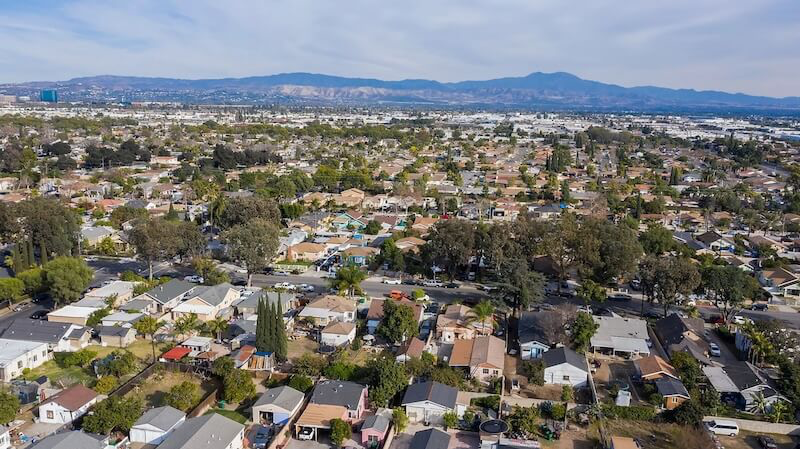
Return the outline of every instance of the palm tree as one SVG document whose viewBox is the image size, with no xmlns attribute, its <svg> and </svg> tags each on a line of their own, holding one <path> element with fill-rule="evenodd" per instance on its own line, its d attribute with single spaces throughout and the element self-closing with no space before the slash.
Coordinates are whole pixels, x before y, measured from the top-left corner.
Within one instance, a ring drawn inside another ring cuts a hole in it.
<svg viewBox="0 0 800 449">
<path fill-rule="evenodd" d="M 150 336 L 151 342 L 153 359 L 154 363 L 156 359 L 155 340 L 155 335 L 159 329 L 161 329 L 165 324 L 164 322 L 160 321 L 153 317 L 146 315 L 134 324 L 134 328 L 140 335 Z"/>
<path fill-rule="evenodd" d="M 189 333 L 197 329 L 199 325 L 199 321 L 197 315 L 194 313 L 189 313 L 191 314 L 182 315 L 175 321 L 174 330 L 177 336 L 184 336 Z"/>
<path fill-rule="evenodd" d="M 468 322 L 480 322 L 482 325 L 482 329 L 485 330 L 486 328 L 486 322 L 492 318 L 495 310 L 494 306 L 491 302 L 487 301 L 482 301 L 474 307 L 473 307 L 468 318 Z"/>
<path fill-rule="evenodd" d="M 779 423 L 783 417 L 783 415 L 787 410 L 787 406 L 785 402 L 779 400 L 773 404 L 771 409 L 770 416 L 774 423 Z"/>
<path fill-rule="evenodd" d="M 221 340 L 221 335 L 228 327 L 228 322 L 223 318 L 218 318 L 213 320 L 209 321 L 205 324 L 207 330 L 214 335 L 218 341 Z"/>
<path fill-rule="evenodd" d="M 753 405 L 752 410 L 757 413 L 765 415 L 769 406 L 768 402 L 763 393 L 763 392 L 759 391 L 753 398 Z"/>
<path fill-rule="evenodd" d="M 346 294 L 351 300 L 354 295 L 364 293 L 360 286 L 361 282 L 365 280 L 367 276 L 359 267 L 352 265 L 351 266 L 341 267 L 336 273 L 336 277 L 330 281 L 332 287 L 338 290 L 340 294 Z"/>
</svg>

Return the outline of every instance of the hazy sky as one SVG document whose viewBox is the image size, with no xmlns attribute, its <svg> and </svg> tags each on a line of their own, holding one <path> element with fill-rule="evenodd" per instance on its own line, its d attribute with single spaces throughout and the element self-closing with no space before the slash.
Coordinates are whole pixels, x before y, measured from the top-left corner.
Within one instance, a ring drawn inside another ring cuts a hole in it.
<svg viewBox="0 0 800 449">
<path fill-rule="evenodd" d="M 536 71 L 567 71 L 584 78 L 628 86 L 643 85 L 713 89 L 776 96 L 800 96 L 800 1 L 796 0 L 330 0 L 237 1 L 233 0 L 138 1 L 94 0 L 0 0 L 0 82 L 67 79 L 72 77 L 104 74 L 198 78 L 236 77 L 298 71 L 388 79 L 426 78 L 449 81 L 523 75 Z"/>
</svg>

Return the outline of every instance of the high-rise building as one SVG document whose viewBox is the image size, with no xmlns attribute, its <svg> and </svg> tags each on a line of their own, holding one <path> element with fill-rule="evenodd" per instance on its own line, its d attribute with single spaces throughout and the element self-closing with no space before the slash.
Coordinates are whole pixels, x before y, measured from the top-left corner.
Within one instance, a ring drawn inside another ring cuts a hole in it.
<svg viewBox="0 0 800 449">
<path fill-rule="evenodd" d="M 17 101 L 17 97 L 13 95 L 0 94 L 0 104 L 8 104 L 13 103 Z"/>
<path fill-rule="evenodd" d="M 40 91 L 40 101 L 45 102 L 54 103 L 58 103 L 58 95 L 56 89 L 45 89 Z"/>
</svg>

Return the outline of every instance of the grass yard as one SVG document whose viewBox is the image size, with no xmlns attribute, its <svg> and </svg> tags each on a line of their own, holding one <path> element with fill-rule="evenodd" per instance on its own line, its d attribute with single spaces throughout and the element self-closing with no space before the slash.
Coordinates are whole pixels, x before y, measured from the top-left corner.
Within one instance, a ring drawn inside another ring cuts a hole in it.
<svg viewBox="0 0 800 449">
<path fill-rule="evenodd" d="M 230 410 L 217 408 L 213 408 L 205 413 L 207 415 L 212 413 L 216 413 L 226 417 L 235 421 L 241 424 L 245 424 L 249 421 L 249 417 L 236 410 Z"/>
<path fill-rule="evenodd" d="M 86 348 L 98 353 L 98 359 L 106 356 L 115 350 L 125 349 L 131 352 L 144 362 L 150 362 L 152 359 L 152 347 L 149 340 L 142 339 L 138 339 L 126 348 L 105 347 L 98 345 L 91 345 Z M 156 345 L 156 355 L 160 354 L 161 350 L 167 346 L 166 344 L 162 343 Z"/>
<path fill-rule="evenodd" d="M 711 447 L 711 442 L 707 434 L 700 429 L 689 426 L 683 426 L 675 424 L 646 422 L 642 421 L 607 420 L 606 424 L 610 435 L 617 436 L 624 436 L 638 439 L 647 449 L 672 449 L 676 448 L 687 449 L 703 449 Z M 599 440 L 597 428 L 592 426 L 587 435 L 597 441 Z"/>
<path fill-rule="evenodd" d="M 288 339 L 287 353 L 289 360 L 294 360 L 307 353 L 316 354 L 319 347 L 318 343 L 308 337 L 300 337 L 296 339 Z"/>
<path fill-rule="evenodd" d="M 87 369 L 75 366 L 76 367 L 63 368 L 59 367 L 53 359 L 30 371 L 22 377 L 26 380 L 32 381 L 42 376 L 47 376 L 53 384 L 60 384 L 64 386 L 70 386 L 79 383 L 86 385 L 92 385 L 96 379 L 92 373 Z"/>
<path fill-rule="evenodd" d="M 133 389 L 125 396 L 135 396 L 141 398 L 148 407 L 156 407 L 164 405 L 163 401 L 166 394 L 173 386 L 180 384 L 185 381 L 189 381 L 201 387 L 201 395 L 204 396 L 213 390 L 215 386 L 212 382 L 203 380 L 191 374 L 178 372 L 165 371 L 162 373 L 155 373 L 144 382 Z"/>
</svg>

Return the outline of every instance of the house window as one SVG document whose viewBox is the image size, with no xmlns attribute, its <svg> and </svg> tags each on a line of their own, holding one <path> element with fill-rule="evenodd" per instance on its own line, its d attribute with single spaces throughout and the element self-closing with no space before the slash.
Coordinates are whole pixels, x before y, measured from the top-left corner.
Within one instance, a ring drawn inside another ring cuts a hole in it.
<svg viewBox="0 0 800 449">
<path fill-rule="evenodd" d="M 22 361 L 18 361 L 18 368 L 22 368 L 23 364 Z"/>
<path fill-rule="evenodd" d="M 54 419 L 54 412 L 52 410 L 48 410 L 46 414 L 48 420 L 49 419 Z"/>
<path fill-rule="evenodd" d="M 489 369 L 483 369 L 483 374 L 489 374 Z"/>
<path fill-rule="evenodd" d="M 570 380 L 570 376 L 566 375 L 565 374 L 562 378 L 563 381 L 568 381 Z"/>
<path fill-rule="evenodd" d="M 379 441 L 377 435 L 369 435 L 367 441 L 371 443 L 376 443 Z"/>
</svg>

